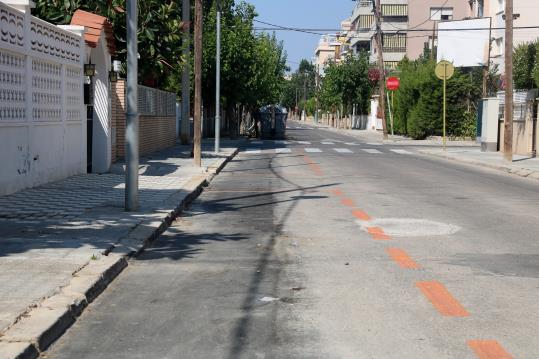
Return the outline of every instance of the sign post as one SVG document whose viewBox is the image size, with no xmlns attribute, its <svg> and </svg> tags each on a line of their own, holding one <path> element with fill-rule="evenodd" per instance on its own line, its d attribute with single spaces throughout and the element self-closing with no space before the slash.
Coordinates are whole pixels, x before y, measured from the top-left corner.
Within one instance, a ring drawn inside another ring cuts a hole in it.
<svg viewBox="0 0 539 359">
<path fill-rule="evenodd" d="M 391 91 L 391 101 L 390 103 L 389 97 L 389 93 L 388 91 L 387 94 L 388 107 L 390 115 L 391 134 L 392 138 L 394 135 L 394 131 L 393 110 L 393 103 L 394 91 L 398 90 L 400 86 L 400 79 L 396 77 L 389 77 L 386 81 L 386 86 L 389 92 L 390 91 Z"/>
<path fill-rule="evenodd" d="M 452 77 L 454 73 L 454 68 L 453 64 L 447 61 L 443 60 L 437 64 L 435 69 L 435 73 L 437 77 L 443 81 L 443 150 L 446 151 L 446 81 Z"/>
</svg>

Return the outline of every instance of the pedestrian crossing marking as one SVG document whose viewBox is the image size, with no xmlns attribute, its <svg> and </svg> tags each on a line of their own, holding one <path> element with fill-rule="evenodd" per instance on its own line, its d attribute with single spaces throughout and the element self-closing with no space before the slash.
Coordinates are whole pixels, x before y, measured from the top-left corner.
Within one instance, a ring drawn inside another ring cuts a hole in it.
<svg viewBox="0 0 539 359">
<path fill-rule="evenodd" d="M 399 154 L 412 154 L 412 152 L 406 151 L 408 150 L 398 149 L 391 149 L 392 152 Z"/>
<path fill-rule="evenodd" d="M 323 151 L 318 148 L 304 148 L 305 152 L 312 153 L 319 153 Z"/>
<path fill-rule="evenodd" d="M 348 142 L 346 143 L 345 144 L 345 145 L 354 146 L 358 146 L 359 144 L 358 143 Z"/>
<path fill-rule="evenodd" d="M 339 153 L 354 153 L 350 150 L 345 148 L 334 148 L 334 152 L 335 151 Z"/>
<path fill-rule="evenodd" d="M 382 152 L 376 149 L 363 149 L 363 151 L 368 153 L 371 154 L 381 154 Z"/>
<path fill-rule="evenodd" d="M 297 141 L 298 144 L 310 145 L 311 143 L 312 142 L 306 141 Z"/>
<path fill-rule="evenodd" d="M 277 153 L 291 153 L 291 149 L 289 148 L 276 148 L 275 151 Z"/>
<path fill-rule="evenodd" d="M 273 142 L 276 144 L 281 145 L 287 145 L 290 143 L 287 141 L 281 140 L 277 140 Z"/>
<path fill-rule="evenodd" d="M 261 152 L 261 150 L 259 149 L 249 149 L 245 150 L 245 153 L 248 154 L 260 154 Z"/>
<path fill-rule="evenodd" d="M 336 144 L 334 142 L 325 141 L 320 143 L 323 145 L 332 145 Z"/>
</svg>

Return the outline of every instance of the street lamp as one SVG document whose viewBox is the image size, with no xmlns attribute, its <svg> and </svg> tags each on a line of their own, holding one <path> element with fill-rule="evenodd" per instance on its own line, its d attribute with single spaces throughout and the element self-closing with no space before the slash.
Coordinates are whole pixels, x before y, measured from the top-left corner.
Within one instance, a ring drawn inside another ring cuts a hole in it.
<svg viewBox="0 0 539 359">
<path fill-rule="evenodd" d="M 96 65 L 91 63 L 91 58 L 88 64 L 84 64 L 84 75 L 88 77 L 92 77 L 95 76 L 96 70 Z"/>
<path fill-rule="evenodd" d="M 215 119 L 215 153 L 220 153 L 220 79 L 221 65 L 220 61 L 221 53 L 221 7 L 220 0 L 217 0 L 216 3 L 216 18 L 216 71 L 216 101 L 215 112 L 216 110 Z"/>
</svg>

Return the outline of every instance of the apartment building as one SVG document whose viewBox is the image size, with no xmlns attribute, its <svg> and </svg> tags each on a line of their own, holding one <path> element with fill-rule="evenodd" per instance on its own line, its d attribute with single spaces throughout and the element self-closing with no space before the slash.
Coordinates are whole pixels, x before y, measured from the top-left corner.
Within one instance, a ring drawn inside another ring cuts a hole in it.
<svg viewBox="0 0 539 359">
<path fill-rule="evenodd" d="M 381 26 L 383 34 L 382 42 L 384 62 L 388 68 L 394 68 L 398 63 L 406 54 L 406 33 L 408 22 L 408 0 L 381 0 Z M 375 19 L 372 0 L 358 0 L 350 18 L 351 28 L 349 39 L 349 45 L 352 52 L 357 53 L 364 51 L 369 51 L 372 63 L 377 60 L 375 29 Z"/>
<path fill-rule="evenodd" d="M 505 22 L 504 18 L 505 10 L 505 0 L 470 0 L 468 7 L 468 16 L 474 18 L 491 17 L 493 30 L 491 36 L 492 43 L 491 54 L 491 58 L 494 64 L 498 65 L 500 73 L 504 73 L 505 37 L 504 30 L 499 29 L 505 27 Z M 539 26 L 538 16 L 539 8 L 539 0 L 513 0 L 514 12 L 517 17 L 514 21 L 514 45 L 515 47 L 521 44 L 534 41 L 539 38 L 539 29 L 535 28 L 523 29 L 519 29 L 519 27 Z"/>
<path fill-rule="evenodd" d="M 414 0 L 409 3 L 408 29 L 406 42 L 407 46 L 406 52 L 406 56 L 411 59 L 417 59 L 425 52 L 425 48 L 432 49 L 433 41 L 433 33 L 434 35 L 434 46 L 436 46 L 436 24 L 442 21 L 455 20 L 461 20 L 469 16 L 469 6 L 468 1 L 460 0 Z M 418 31 L 424 29 L 426 31 Z"/>
</svg>

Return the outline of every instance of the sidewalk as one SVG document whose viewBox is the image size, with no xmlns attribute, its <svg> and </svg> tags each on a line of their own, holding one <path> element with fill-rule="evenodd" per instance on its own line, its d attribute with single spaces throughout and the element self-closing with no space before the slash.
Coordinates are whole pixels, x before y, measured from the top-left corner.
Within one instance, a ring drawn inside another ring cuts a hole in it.
<svg viewBox="0 0 539 359">
<path fill-rule="evenodd" d="M 503 158 L 503 153 L 497 152 L 481 152 L 479 148 L 467 149 L 453 149 L 451 148 L 444 152 L 443 149 L 419 149 L 418 152 L 425 154 L 439 157 L 460 162 L 489 168 L 503 171 L 512 174 L 539 180 L 539 159 L 515 155 L 512 163 L 506 162 Z"/>
<path fill-rule="evenodd" d="M 136 212 L 128 213 L 124 211 L 124 177 L 122 165 L 114 165 L 111 173 L 102 175 L 92 174 L 74 176 L 61 181 L 0 198 L 0 354 L 0 358 L 13 357 L 26 353 L 24 357 L 34 357 L 60 335 L 75 319 L 86 305 L 94 299 L 127 264 L 126 258 L 141 249 L 162 232 L 181 210 L 185 207 L 237 152 L 237 148 L 225 147 L 219 155 L 212 154 L 211 146 L 203 147 L 203 169 L 195 167 L 189 155 L 191 147 L 177 146 L 141 159 L 139 183 L 140 191 L 140 209 Z M 224 141 L 223 146 L 236 144 Z"/>
</svg>

